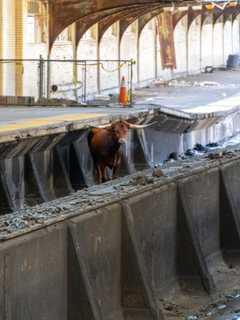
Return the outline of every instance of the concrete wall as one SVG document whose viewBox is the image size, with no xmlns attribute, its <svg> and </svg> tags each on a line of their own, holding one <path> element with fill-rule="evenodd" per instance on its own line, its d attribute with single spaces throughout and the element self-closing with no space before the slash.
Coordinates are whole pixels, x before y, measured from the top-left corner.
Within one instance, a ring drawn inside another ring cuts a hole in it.
<svg viewBox="0 0 240 320">
<path fill-rule="evenodd" d="M 239 54 L 240 49 L 240 45 L 239 30 L 239 14 L 233 22 L 233 30 L 232 28 L 233 36 L 233 53 L 238 54 Z"/>
<path fill-rule="evenodd" d="M 114 28 L 117 29 L 118 25 L 115 25 L 111 27 L 105 32 L 100 44 L 100 59 L 105 60 L 118 60 L 118 37 L 117 33 L 118 32 L 114 33 Z M 100 69 L 100 80 L 102 90 L 110 88 L 117 87 L 118 87 L 119 83 L 118 81 L 119 71 L 118 72 L 119 64 L 116 62 L 111 62 L 107 63 L 104 63 Z M 127 77 L 127 75 L 124 76 Z"/>
<path fill-rule="evenodd" d="M 142 81 L 151 80 L 155 78 L 155 35 L 154 30 L 155 26 L 154 24 L 155 20 L 153 20 L 148 23 L 147 24 L 142 31 L 139 42 L 139 73 L 140 71 L 139 78 L 140 82 Z"/>
<path fill-rule="evenodd" d="M 2 4 L 2 9 L 4 13 L 3 18 L 2 33 L 3 31 L 3 58 L 7 59 L 7 58 L 11 59 L 15 59 L 15 0 L 5 0 Z M 15 93 L 15 64 L 5 64 L 3 67 L 3 91 L 5 94 L 14 95 Z"/>
<path fill-rule="evenodd" d="M 198 16 L 192 23 L 189 30 L 188 35 L 188 71 L 190 74 L 199 73 L 200 71 L 200 21 L 200 16 Z"/>
<path fill-rule="evenodd" d="M 205 302 L 212 300 L 206 296 L 216 291 L 225 292 L 232 289 L 238 275 L 238 261 L 240 245 L 239 214 L 237 210 L 239 203 L 239 180 L 240 160 L 236 159 L 222 161 L 221 165 L 214 163 L 211 168 L 202 167 L 193 171 L 189 170 L 177 178 L 156 181 L 152 185 L 136 187 L 126 194 L 119 192 L 112 204 L 103 204 L 84 213 L 79 205 L 74 206 L 75 218 L 65 216 L 65 221 L 41 229 L 3 242 L 0 249 L 0 291 L 0 319 L 16 320 L 45 319 L 75 320 L 81 318 L 85 320 L 120 319 L 168 319 L 168 303 L 172 301 L 189 313 L 188 306 L 195 301 L 197 296 L 205 296 Z M 67 208 L 69 202 L 73 201 L 73 197 L 64 199 Z M 234 259 L 230 254 L 234 250 Z"/>
<path fill-rule="evenodd" d="M 223 33 L 223 19 L 221 16 L 216 22 L 214 26 L 214 32 L 213 51 L 213 58 L 214 66 L 222 65 L 224 64 L 223 47 L 224 34 Z"/>
<path fill-rule="evenodd" d="M 120 54 L 121 59 L 132 59 L 136 61 L 138 64 L 138 57 L 137 46 L 138 38 L 137 40 L 138 28 L 138 23 L 137 21 L 128 27 L 123 36 L 121 41 L 121 45 L 120 49 L 121 55 Z M 137 82 L 137 65 L 135 65 L 133 69 L 133 80 L 136 84 Z M 126 75 L 127 73 L 127 68 L 123 67 L 121 70 L 121 75 Z"/>
<path fill-rule="evenodd" d="M 177 66 L 176 73 L 185 73 L 187 70 L 187 17 L 185 17 L 179 21 L 175 29 L 174 36 L 175 47 L 176 53 L 176 62 Z"/>
<path fill-rule="evenodd" d="M 77 55 L 78 59 L 83 60 L 85 59 L 96 60 L 97 56 L 97 41 L 96 37 L 93 37 L 94 33 L 94 28 L 95 30 L 97 26 L 95 25 L 89 30 L 81 40 L 78 46 L 78 50 Z M 87 68 L 87 92 L 88 94 L 92 92 L 97 92 L 97 67 L 95 63 L 94 63 Z M 82 68 L 80 65 L 78 68 L 79 79 L 81 80 L 82 78 Z"/>
<path fill-rule="evenodd" d="M 213 20 L 212 16 L 208 16 L 210 17 L 207 17 L 203 24 L 202 28 L 201 37 L 201 69 L 209 65 L 213 65 Z"/>
<path fill-rule="evenodd" d="M 229 19 L 225 22 L 224 27 L 224 63 L 226 64 L 227 59 L 229 54 L 232 54 L 233 50 L 232 45 L 233 41 L 232 43 L 232 21 L 233 20 Z M 230 37 L 228 36 L 231 35 Z"/>
</svg>

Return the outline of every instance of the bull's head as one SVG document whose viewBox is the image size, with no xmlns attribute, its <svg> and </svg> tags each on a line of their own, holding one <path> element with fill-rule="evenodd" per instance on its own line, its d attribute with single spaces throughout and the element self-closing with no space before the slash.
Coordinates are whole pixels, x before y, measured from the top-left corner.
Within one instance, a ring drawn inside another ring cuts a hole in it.
<svg viewBox="0 0 240 320">
<path fill-rule="evenodd" d="M 142 129 L 153 125 L 154 123 L 147 124 L 143 125 L 140 125 L 132 124 L 124 120 L 121 120 L 116 122 L 111 124 L 112 125 L 98 126 L 98 128 L 109 129 L 111 129 L 114 133 L 118 140 L 120 144 L 126 143 L 128 135 L 129 129 Z"/>
</svg>

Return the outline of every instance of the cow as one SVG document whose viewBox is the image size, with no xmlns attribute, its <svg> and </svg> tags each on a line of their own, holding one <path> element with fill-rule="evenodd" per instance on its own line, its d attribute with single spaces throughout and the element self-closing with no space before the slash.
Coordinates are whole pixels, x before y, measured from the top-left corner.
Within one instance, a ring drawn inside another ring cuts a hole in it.
<svg viewBox="0 0 240 320">
<path fill-rule="evenodd" d="M 88 137 L 88 143 L 91 155 L 92 155 L 97 183 L 102 183 L 108 181 L 109 179 L 107 175 L 107 168 L 112 169 L 112 179 L 116 178 L 121 163 L 122 155 L 121 145 L 127 141 L 128 133 L 130 128 L 136 129 L 140 129 L 148 127 L 153 124 L 141 125 L 132 124 L 123 120 L 121 120 L 106 126 L 91 128 Z"/>
</svg>

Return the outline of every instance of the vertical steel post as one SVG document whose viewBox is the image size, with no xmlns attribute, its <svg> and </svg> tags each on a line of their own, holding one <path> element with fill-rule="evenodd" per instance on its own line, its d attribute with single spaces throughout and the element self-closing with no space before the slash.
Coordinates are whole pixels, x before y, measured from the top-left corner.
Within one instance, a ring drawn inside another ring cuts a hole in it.
<svg viewBox="0 0 240 320">
<path fill-rule="evenodd" d="M 84 101 L 86 104 L 87 89 L 87 62 L 85 59 L 84 68 Z"/>
<path fill-rule="evenodd" d="M 199 62 L 200 72 L 201 74 L 202 66 L 202 61 L 203 59 L 202 54 L 203 56 L 202 47 L 202 39 L 203 27 L 203 23 L 202 21 L 203 17 L 201 17 L 200 30 L 200 39 L 199 43 L 200 49 Z"/>
<path fill-rule="evenodd" d="M 155 79 L 159 78 L 158 77 L 158 36 L 157 29 L 157 25 L 155 22 L 154 28 L 155 32 L 154 30 L 154 67 Z"/>
<path fill-rule="evenodd" d="M 234 20 L 233 19 L 233 15 L 231 15 L 231 52 L 233 55 L 234 51 L 234 46 L 233 31 L 233 26 Z"/>
<path fill-rule="evenodd" d="M 214 31 L 215 27 L 214 20 L 214 16 L 212 13 L 212 25 L 211 23 L 212 27 L 212 31 L 211 29 L 212 37 L 211 39 L 212 43 L 212 55 L 211 53 L 212 58 L 211 56 L 212 62 L 212 66 L 214 66 L 214 59 L 215 61 L 214 56 L 214 49 L 215 51 L 214 44 L 215 44 L 214 41 Z"/>
<path fill-rule="evenodd" d="M 73 57 L 73 77 L 74 91 L 73 89 L 75 100 L 78 101 L 77 82 L 78 84 L 78 72 L 77 55 L 77 47 L 76 30 L 76 24 L 75 22 L 72 26 L 72 39 Z"/>
<path fill-rule="evenodd" d="M 51 73 L 51 68 L 50 55 L 48 55 L 47 60 L 47 99 L 51 98 L 50 97 L 50 83 L 51 79 L 50 81 Z"/>
<path fill-rule="evenodd" d="M 38 93 L 38 98 L 39 100 L 42 99 L 43 95 L 43 84 L 44 68 L 44 61 L 41 55 L 40 54 L 39 63 L 39 67 L 38 65 L 39 71 L 39 77 L 38 90 L 39 88 Z"/>
<path fill-rule="evenodd" d="M 223 18 L 222 25 L 222 51 L 223 65 L 225 64 L 225 45 L 224 41 L 225 43 L 225 37 L 224 35 L 225 31 L 224 33 L 225 25 L 225 20 L 224 15 L 223 13 L 223 17 L 222 20 Z"/>
<path fill-rule="evenodd" d="M 131 105 L 133 102 L 133 66 L 134 62 L 135 61 L 131 60 L 130 65 L 130 84 L 129 97 L 129 101 Z"/>
<path fill-rule="evenodd" d="M 186 74 L 189 75 L 189 33 L 188 20 L 187 22 L 186 37 Z M 188 18 L 189 20 L 189 17 Z"/>
<path fill-rule="evenodd" d="M 117 44 L 118 48 L 117 59 L 119 60 L 118 63 L 118 86 L 120 89 L 121 79 L 121 61 L 120 63 L 121 57 L 121 45 L 120 30 L 120 22 L 116 23 L 119 25 L 117 25 L 118 31 L 117 30 L 118 34 L 117 41 L 118 42 Z"/>
<path fill-rule="evenodd" d="M 137 20 L 137 82 L 139 86 L 140 83 L 140 41 L 139 26 L 139 20 Z"/>
</svg>

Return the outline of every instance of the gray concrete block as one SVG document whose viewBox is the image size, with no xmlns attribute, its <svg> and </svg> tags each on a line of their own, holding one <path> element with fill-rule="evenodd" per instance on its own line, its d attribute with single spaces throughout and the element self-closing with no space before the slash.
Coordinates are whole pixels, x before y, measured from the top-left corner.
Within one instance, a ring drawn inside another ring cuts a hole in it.
<svg viewBox="0 0 240 320">
<path fill-rule="evenodd" d="M 183 203 L 185 207 L 190 213 L 192 217 L 194 225 L 195 225 L 198 232 L 198 236 L 205 258 L 209 258 L 215 253 L 220 251 L 220 245 L 219 241 L 220 237 L 219 204 L 219 174 L 218 169 L 213 169 L 213 170 L 205 172 L 201 174 L 192 176 L 188 178 L 181 180 L 179 184 L 181 191 Z"/>
<path fill-rule="evenodd" d="M 218 263 L 224 264 L 221 254 L 220 231 L 220 192 L 219 169 L 212 169 L 183 179 L 178 182 L 181 205 L 183 209 L 191 236 L 191 240 L 197 255 L 199 265 L 202 279 L 206 289 L 212 292 L 215 288 L 214 274 Z"/>
<path fill-rule="evenodd" d="M 159 291 L 164 291 L 167 286 L 174 280 L 176 280 L 177 250 L 176 242 L 177 236 L 177 198 L 176 185 L 172 184 L 153 191 L 132 198 L 128 201 L 131 211 L 127 212 L 128 225 L 133 231 L 137 244 L 137 248 L 140 252 L 146 267 L 146 281 Z"/>
<path fill-rule="evenodd" d="M 4 278 L 5 260 L 4 255 L 0 253 L 0 319 L 4 319 L 5 315 L 5 283 Z"/>
<path fill-rule="evenodd" d="M 69 316 L 70 320 L 81 319 L 88 320 L 92 319 L 101 320 L 107 319 L 122 320 L 121 299 L 121 248 L 122 244 L 121 237 L 121 207 L 116 204 L 102 209 L 92 213 L 72 219 L 69 223 L 70 229 L 70 237 L 72 238 L 73 248 L 77 262 L 75 261 L 76 268 L 73 270 L 74 274 L 72 281 L 79 280 L 79 286 L 75 286 L 70 285 L 70 295 L 74 301 L 68 301 L 71 308 Z M 68 263 L 74 263 L 74 259 Z M 72 252 L 71 257 L 75 257 Z"/>
<path fill-rule="evenodd" d="M 62 223 L 57 226 L 48 228 L 44 230 L 38 231 L 17 239 L 11 240 L 1 246 L 0 255 L 4 257 L 5 261 L 4 274 L 4 289 L 3 298 L 5 302 L 5 307 L 3 319 L 14 320 L 56 320 L 67 320 L 67 271 L 66 260 L 67 262 L 66 238 L 67 232 Z M 0 282 L 2 285 L 1 273 L 0 271 Z"/>
<path fill-rule="evenodd" d="M 240 198 L 239 194 L 240 184 L 239 176 L 240 172 L 240 161 L 235 161 L 221 166 L 221 214 L 222 224 L 221 235 L 223 248 L 226 250 L 235 251 L 239 251 L 240 247 L 240 214 L 239 210 L 240 206 Z"/>
</svg>

